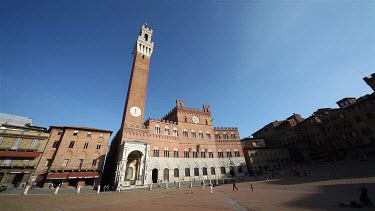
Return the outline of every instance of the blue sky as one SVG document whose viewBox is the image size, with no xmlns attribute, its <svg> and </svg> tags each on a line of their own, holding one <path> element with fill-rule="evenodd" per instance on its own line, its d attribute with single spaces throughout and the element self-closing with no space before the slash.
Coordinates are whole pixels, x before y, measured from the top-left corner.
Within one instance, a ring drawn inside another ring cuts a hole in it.
<svg viewBox="0 0 375 211">
<path fill-rule="evenodd" d="M 242 137 L 248 136 L 273 120 L 282 120 L 294 113 L 307 117 L 318 108 L 337 107 L 335 102 L 345 97 L 358 97 L 370 93 L 371 89 L 361 79 L 375 71 L 375 0 L 283 0 L 231 1 L 227 0 L 207 1 L 101 1 L 84 0 L 73 1 L 1 0 L 0 7 L 0 112 L 30 117 L 35 125 L 47 127 L 51 125 L 67 125 L 95 127 L 117 131 L 120 125 L 132 63 L 131 53 L 141 25 L 146 22 L 154 31 L 153 39 L 155 47 L 151 62 L 145 117 L 160 118 L 175 106 L 175 99 L 183 99 L 187 106 L 201 108 L 202 104 L 210 104 L 215 126 L 238 126 Z"/>
</svg>

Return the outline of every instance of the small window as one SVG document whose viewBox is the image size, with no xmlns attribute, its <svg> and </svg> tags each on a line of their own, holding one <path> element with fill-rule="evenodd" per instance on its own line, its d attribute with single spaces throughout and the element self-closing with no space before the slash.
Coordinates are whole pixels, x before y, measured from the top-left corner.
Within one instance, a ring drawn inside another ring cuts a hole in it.
<svg viewBox="0 0 375 211">
<path fill-rule="evenodd" d="M 183 137 L 188 137 L 188 133 L 185 129 L 183 132 Z"/>
<path fill-rule="evenodd" d="M 198 154 L 196 150 L 194 148 L 193 153 L 193 158 L 197 158 L 198 156 Z"/>
<path fill-rule="evenodd" d="M 84 145 L 84 147 L 82 148 L 87 149 L 88 147 L 89 142 L 85 142 Z"/>
<path fill-rule="evenodd" d="M 103 138 L 104 136 L 103 132 L 102 134 L 101 132 L 99 135 L 100 138 Z"/>
<path fill-rule="evenodd" d="M 170 149 L 166 148 L 164 150 L 164 157 L 169 157 L 169 150 Z"/>
<path fill-rule="evenodd" d="M 188 149 L 185 149 L 184 152 L 184 158 L 189 158 L 189 153 Z"/>
<path fill-rule="evenodd" d="M 11 148 L 12 149 L 16 149 L 20 146 L 22 139 L 23 138 L 16 138 Z"/>
<path fill-rule="evenodd" d="M 202 170 L 203 174 L 203 175 L 207 175 L 207 168 L 205 167 L 204 166 Z"/>
<path fill-rule="evenodd" d="M 179 170 L 180 169 L 176 168 L 174 170 L 174 177 L 179 177 Z"/>
<path fill-rule="evenodd" d="M 195 132 L 191 132 L 191 136 L 192 138 L 196 138 L 196 133 Z"/>
<path fill-rule="evenodd" d="M 175 127 L 173 130 L 173 136 L 178 136 L 178 131 Z"/>
<path fill-rule="evenodd" d="M 206 139 L 211 139 L 210 133 L 208 132 L 206 132 Z"/>
<path fill-rule="evenodd" d="M 202 150 L 201 153 L 201 158 L 206 158 L 206 152 Z"/>
<path fill-rule="evenodd" d="M 161 126 L 157 125 L 155 127 L 155 134 L 160 134 L 160 127 Z"/>
<path fill-rule="evenodd" d="M 52 148 L 58 148 L 60 144 L 60 141 L 55 141 L 53 144 Z"/>
<path fill-rule="evenodd" d="M 187 122 L 187 117 L 185 117 L 187 116 L 183 117 L 184 122 Z"/>
<path fill-rule="evenodd" d="M 231 139 L 236 139 L 236 135 L 233 133 L 231 133 Z"/>
<path fill-rule="evenodd" d="M 88 132 L 87 135 L 87 137 L 91 137 L 92 133 L 93 132 Z"/>
<path fill-rule="evenodd" d="M 59 130 L 58 133 L 58 135 L 62 135 L 63 134 L 63 130 Z"/>
<path fill-rule="evenodd" d="M 51 159 L 47 159 L 45 165 L 45 167 L 47 167 L 51 166 L 52 162 L 52 160 Z"/>
<path fill-rule="evenodd" d="M 234 151 L 235 153 L 235 157 L 240 157 L 240 153 L 239 150 L 235 149 Z"/>
<path fill-rule="evenodd" d="M 213 167 L 211 167 L 211 175 L 215 175 L 215 168 Z"/>
<path fill-rule="evenodd" d="M 210 148 L 208 154 L 209 152 L 209 158 L 213 158 L 213 153 L 211 149 Z"/>
<path fill-rule="evenodd" d="M 225 167 L 221 167 L 220 170 L 221 168 L 221 174 L 226 174 L 226 172 Z"/>
<path fill-rule="evenodd" d="M 203 139 L 203 134 L 200 130 L 199 134 L 199 138 Z"/>
<path fill-rule="evenodd" d="M 223 153 L 221 149 L 219 149 L 218 152 L 218 156 L 219 158 L 223 158 Z"/>
<path fill-rule="evenodd" d="M 96 166 L 97 164 L 97 159 L 93 159 L 92 164 L 92 166 Z"/>
<path fill-rule="evenodd" d="M 199 176 L 199 169 L 198 168 L 194 168 L 194 176 Z"/>
<path fill-rule="evenodd" d="M 185 168 L 185 177 L 190 177 L 190 169 L 189 168 Z"/>
<path fill-rule="evenodd" d="M 227 152 L 227 157 L 232 157 L 231 151 L 228 149 Z"/>
<path fill-rule="evenodd" d="M 78 135 L 78 131 L 74 131 L 73 135 L 76 136 Z"/>
<path fill-rule="evenodd" d="M 208 125 L 208 121 L 209 120 L 205 119 L 205 124 Z"/>
<path fill-rule="evenodd" d="M 159 157 L 159 148 L 157 147 L 155 147 L 153 151 L 153 157 Z"/>
<path fill-rule="evenodd" d="M 215 139 L 221 139 L 220 134 L 216 133 L 215 134 Z"/>
<path fill-rule="evenodd" d="M 97 143 L 96 149 L 100 149 L 101 147 L 101 143 L 99 143 L 101 142 Z"/>
<path fill-rule="evenodd" d="M 223 135 L 223 139 L 228 139 L 228 137 L 227 133 L 224 133 Z"/>
<path fill-rule="evenodd" d="M 174 150 L 174 157 L 176 158 L 180 157 L 178 155 L 178 149 L 176 147 Z"/>
<path fill-rule="evenodd" d="M 164 134 L 166 135 L 170 135 L 170 131 L 169 128 L 165 128 Z"/>
<path fill-rule="evenodd" d="M 69 161 L 69 159 L 64 159 L 62 165 L 63 166 L 67 166 Z"/>
<path fill-rule="evenodd" d="M 75 143 L 75 141 L 71 141 L 69 145 L 69 148 L 73 148 Z"/>
<path fill-rule="evenodd" d="M 33 147 L 37 146 L 39 141 L 38 139 L 33 139 L 31 145 L 29 146 Z"/>
</svg>

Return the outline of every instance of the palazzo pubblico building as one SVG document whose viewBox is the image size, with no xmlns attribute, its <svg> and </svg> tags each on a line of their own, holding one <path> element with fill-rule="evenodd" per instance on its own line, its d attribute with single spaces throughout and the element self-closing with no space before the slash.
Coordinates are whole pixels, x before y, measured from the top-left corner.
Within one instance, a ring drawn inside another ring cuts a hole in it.
<svg viewBox="0 0 375 211">
<path fill-rule="evenodd" d="M 162 182 L 162 183 L 204 180 L 218 180 L 224 178 L 241 177 L 247 174 L 247 169 L 240 141 L 240 136 L 236 127 L 213 127 L 212 122 L 211 110 L 209 105 L 203 105 L 202 109 L 186 107 L 183 100 L 176 100 L 176 105 L 163 118 L 149 118 L 144 122 L 144 116 L 150 61 L 154 48 L 152 40 L 153 31 L 147 25 L 143 25 L 135 44 L 133 53 L 134 59 L 121 126 L 119 130 L 112 141 L 110 149 L 108 153 L 102 182 L 118 189 L 134 186 L 140 186 Z"/>
</svg>

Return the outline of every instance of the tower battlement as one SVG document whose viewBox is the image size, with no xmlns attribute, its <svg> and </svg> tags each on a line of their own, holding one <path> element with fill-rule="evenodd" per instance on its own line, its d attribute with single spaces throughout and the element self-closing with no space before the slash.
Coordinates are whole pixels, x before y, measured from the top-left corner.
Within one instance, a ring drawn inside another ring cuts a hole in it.
<svg viewBox="0 0 375 211">
<path fill-rule="evenodd" d="M 154 47 L 154 43 L 151 41 L 152 39 L 153 30 L 146 25 L 148 24 L 144 24 L 141 29 L 134 48 L 133 52 L 134 56 L 138 53 L 148 57 L 151 57 Z"/>
<path fill-rule="evenodd" d="M 363 78 L 363 79 L 373 90 L 374 92 L 375 90 L 375 73 L 371 74 L 370 76 L 366 77 Z"/>
</svg>

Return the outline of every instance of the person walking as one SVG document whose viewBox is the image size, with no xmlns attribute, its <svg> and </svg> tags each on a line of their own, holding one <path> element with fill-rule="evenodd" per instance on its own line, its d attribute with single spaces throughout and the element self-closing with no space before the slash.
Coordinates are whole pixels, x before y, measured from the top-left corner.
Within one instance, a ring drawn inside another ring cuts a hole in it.
<svg viewBox="0 0 375 211">
<path fill-rule="evenodd" d="M 211 183 L 209 185 L 210 187 L 210 191 L 212 195 L 213 193 L 213 184 Z"/>
<path fill-rule="evenodd" d="M 232 181 L 231 181 L 233 185 L 233 189 L 232 191 L 233 193 L 235 189 L 238 190 L 238 188 L 236 186 L 234 178 L 232 178 Z"/>
</svg>

